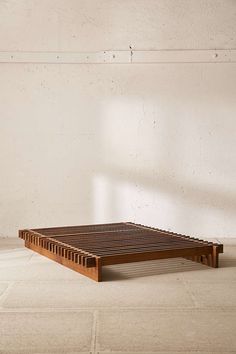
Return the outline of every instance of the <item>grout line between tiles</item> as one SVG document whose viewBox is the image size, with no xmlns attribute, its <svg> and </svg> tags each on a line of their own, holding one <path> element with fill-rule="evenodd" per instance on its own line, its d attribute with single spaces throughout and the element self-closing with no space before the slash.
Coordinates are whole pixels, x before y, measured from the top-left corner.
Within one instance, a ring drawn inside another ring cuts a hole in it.
<svg viewBox="0 0 236 354">
<path fill-rule="evenodd" d="M 92 333 L 91 350 L 91 354 L 95 354 L 97 352 L 96 347 L 97 349 L 97 330 L 98 314 L 98 310 L 94 310 L 93 315 L 93 322 Z"/>
<path fill-rule="evenodd" d="M 202 308 L 201 307 L 193 293 L 191 289 L 191 287 L 189 287 L 189 283 L 184 279 L 184 275 L 183 277 L 183 284 L 192 301 L 195 307 L 196 308 L 200 308 L 198 307 Z"/>
<path fill-rule="evenodd" d="M 6 289 L 0 297 L 0 310 L 4 304 L 4 303 L 7 298 L 9 294 L 9 293 L 15 284 L 15 281 L 11 281 L 13 282 L 8 282 L 8 285 Z"/>
<path fill-rule="evenodd" d="M 156 354 L 160 353 L 161 354 L 165 353 L 170 354 L 184 353 L 189 354 L 202 354 L 203 352 L 202 350 L 193 350 L 187 351 L 184 349 L 175 349 L 175 351 L 167 350 L 158 350 L 158 349 L 155 351 L 135 351 L 130 352 L 122 351 L 97 351 L 95 354 L 138 354 Z M 220 349 L 220 351 L 214 351 L 214 354 L 221 354 L 231 353 L 235 354 L 235 351 L 225 349 L 223 353 Z M 205 353 L 213 354 L 213 351 L 211 350 L 204 350 L 204 354 Z"/>
<path fill-rule="evenodd" d="M 215 312 L 216 310 L 219 312 L 225 313 L 229 312 L 236 311 L 236 305 L 234 306 L 211 306 L 213 307 L 208 306 L 204 307 L 200 306 L 193 306 L 185 307 L 187 306 L 179 307 L 165 307 L 161 306 L 157 307 L 128 307 L 95 307 L 97 308 L 89 307 L 63 308 L 36 308 L 38 307 L 33 308 L 27 307 L 29 308 L 18 308 L 10 307 L 12 308 L 1 307 L 0 310 L 2 312 L 29 312 L 33 313 L 44 312 L 76 312 L 86 311 L 94 313 L 95 311 L 99 312 L 100 311 L 128 311 L 132 310 L 139 311 L 153 311 L 157 310 L 163 312 L 169 311 L 179 313 L 179 312 L 183 313 L 184 312 L 188 313 L 190 311 L 205 312 L 205 310 Z"/>
</svg>

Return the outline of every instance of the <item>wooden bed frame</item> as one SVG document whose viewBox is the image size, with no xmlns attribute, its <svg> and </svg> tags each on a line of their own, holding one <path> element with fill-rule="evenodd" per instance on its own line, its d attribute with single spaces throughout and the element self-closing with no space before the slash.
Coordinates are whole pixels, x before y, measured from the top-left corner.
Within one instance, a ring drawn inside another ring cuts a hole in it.
<svg viewBox="0 0 236 354">
<path fill-rule="evenodd" d="M 102 267 L 108 265 L 123 263 L 169 258 L 182 257 L 213 267 L 218 268 L 219 253 L 223 252 L 223 244 L 209 242 L 187 236 L 128 222 L 120 223 L 92 225 L 74 226 L 19 230 L 19 237 L 25 241 L 25 246 L 41 254 L 96 281 L 102 281 Z"/>
</svg>

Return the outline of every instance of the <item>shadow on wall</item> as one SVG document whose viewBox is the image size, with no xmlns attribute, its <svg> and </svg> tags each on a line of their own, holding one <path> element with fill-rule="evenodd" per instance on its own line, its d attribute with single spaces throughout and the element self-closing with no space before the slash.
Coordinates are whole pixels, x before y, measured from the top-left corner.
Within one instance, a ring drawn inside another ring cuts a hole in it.
<svg viewBox="0 0 236 354">
<path fill-rule="evenodd" d="M 86 223 L 128 220 L 173 231 L 207 237 L 225 237 L 236 236 L 234 216 L 236 209 L 236 192 L 235 187 L 236 173 L 235 124 L 236 102 L 235 98 L 236 64 L 225 64 L 115 65 L 13 65 L 1 71 L 4 87 L 1 106 L 4 116 L 1 127 L 1 196 L 2 210 L 0 214 L 1 234 L 14 236 L 19 228 L 69 225 Z M 14 106 L 11 100 L 14 95 Z"/>
<path fill-rule="evenodd" d="M 222 98 L 222 72 L 214 72 L 210 66 L 203 76 L 200 66 L 192 77 L 190 82 L 189 76 L 173 73 L 172 87 L 166 87 L 164 74 L 160 74 L 160 68 L 155 67 L 152 78 L 139 75 L 139 86 L 130 75 L 127 96 L 118 95 L 104 103 L 98 127 L 99 131 L 96 155 L 96 172 L 93 177 L 94 205 L 94 222 L 129 220 L 178 232 L 205 237 L 235 237 L 233 216 L 236 211 L 235 170 L 234 165 L 235 157 L 233 132 L 236 128 L 233 116 L 236 106 L 232 98 L 232 91 L 225 90 Z"/>
</svg>

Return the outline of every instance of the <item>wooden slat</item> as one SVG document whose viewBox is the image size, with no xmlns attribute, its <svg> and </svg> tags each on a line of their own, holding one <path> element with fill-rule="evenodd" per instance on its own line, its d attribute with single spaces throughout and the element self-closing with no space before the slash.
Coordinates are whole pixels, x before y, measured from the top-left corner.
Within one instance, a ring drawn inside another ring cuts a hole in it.
<svg viewBox="0 0 236 354">
<path fill-rule="evenodd" d="M 32 229 L 30 230 L 35 231 L 47 236 L 53 234 L 66 234 L 74 232 L 75 233 L 88 233 L 96 231 L 110 231 L 115 230 L 115 231 L 119 230 L 128 229 L 135 229 L 135 227 L 131 225 L 128 225 L 124 223 L 113 223 L 109 224 L 99 224 L 91 225 L 71 226 L 58 227 L 48 228 Z"/>
</svg>

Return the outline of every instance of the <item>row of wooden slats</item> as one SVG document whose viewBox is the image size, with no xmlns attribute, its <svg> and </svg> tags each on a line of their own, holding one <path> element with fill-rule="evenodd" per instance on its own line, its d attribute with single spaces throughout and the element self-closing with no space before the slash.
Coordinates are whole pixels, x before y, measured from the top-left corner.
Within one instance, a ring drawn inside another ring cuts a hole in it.
<svg viewBox="0 0 236 354">
<path fill-rule="evenodd" d="M 88 268 L 96 266 L 96 258 L 92 255 L 91 255 L 86 252 L 77 249 L 70 245 L 67 245 L 47 237 L 25 230 L 21 230 L 19 236 L 22 239 L 48 251 L 54 254 L 67 259 L 73 262 L 81 265 Z"/>
</svg>

